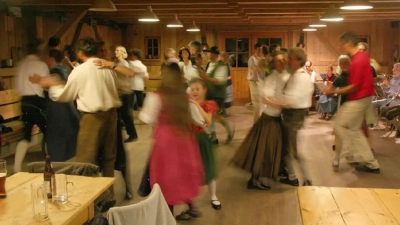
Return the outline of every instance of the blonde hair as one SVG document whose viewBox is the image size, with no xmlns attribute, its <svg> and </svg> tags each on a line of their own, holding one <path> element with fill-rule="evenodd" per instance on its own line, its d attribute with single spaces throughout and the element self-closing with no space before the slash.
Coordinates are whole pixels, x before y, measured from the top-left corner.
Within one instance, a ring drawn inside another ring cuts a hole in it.
<svg viewBox="0 0 400 225">
<path fill-rule="evenodd" d="M 340 55 L 338 58 L 338 66 L 336 72 L 339 76 L 342 72 L 342 69 L 340 68 L 340 64 L 342 61 L 346 61 L 351 62 L 351 60 L 349 56 L 347 55 Z"/>
<path fill-rule="evenodd" d="M 128 56 L 127 52 L 125 47 L 121 46 L 118 46 L 115 48 L 121 50 L 123 55 L 122 56 L 125 60 Z"/>
<path fill-rule="evenodd" d="M 296 48 L 293 48 L 289 50 L 289 54 L 294 54 L 294 55 L 296 58 L 296 60 L 301 61 L 301 66 L 303 67 L 307 61 L 307 55 L 305 51 L 304 50 L 304 49 L 298 47 L 294 47 Z"/>
</svg>

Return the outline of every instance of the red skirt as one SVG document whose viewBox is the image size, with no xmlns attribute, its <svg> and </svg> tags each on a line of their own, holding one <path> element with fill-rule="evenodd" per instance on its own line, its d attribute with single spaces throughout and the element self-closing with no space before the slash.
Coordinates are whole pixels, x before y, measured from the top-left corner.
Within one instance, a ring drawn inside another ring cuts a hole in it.
<svg viewBox="0 0 400 225">
<path fill-rule="evenodd" d="M 200 189 L 204 182 L 204 170 L 201 161 L 200 152 L 195 137 L 190 133 L 178 132 L 175 127 L 168 125 L 159 125 L 156 129 L 154 135 L 154 142 L 150 159 L 150 183 L 152 187 L 155 183 L 159 184 L 168 205 L 175 205 L 183 203 L 189 203 L 200 194 Z"/>
</svg>

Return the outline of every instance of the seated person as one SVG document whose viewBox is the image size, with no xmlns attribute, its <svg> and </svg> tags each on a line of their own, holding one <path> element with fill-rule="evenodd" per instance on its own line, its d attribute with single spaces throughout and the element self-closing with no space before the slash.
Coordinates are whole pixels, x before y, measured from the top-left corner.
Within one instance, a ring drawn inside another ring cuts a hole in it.
<svg viewBox="0 0 400 225">
<path fill-rule="evenodd" d="M 387 112 L 386 111 L 385 117 L 388 121 L 392 121 L 397 118 L 395 117 L 400 117 L 400 105 L 395 106 L 391 107 L 390 107 Z M 396 136 L 394 137 L 399 138 L 400 138 L 400 125 L 398 128 L 397 126 Z M 393 126 L 395 125 L 391 124 L 391 131 L 394 127 Z"/>
<path fill-rule="evenodd" d="M 400 63 L 396 63 L 393 67 L 393 77 L 390 81 L 388 80 L 383 81 L 380 85 L 386 93 L 387 97 L 383 99 L 372 101 L 372 103 L 374 107 L 379 109 L 380 113 L 380 115 L 385 115 L 389 108 L 400 104 L 400 99 L 398 98 L 392 98 L 394 97 L 399 94 L 400 94 Z M 387 105 L 389 102 L 390 101 L 390 105 Z"/>
<path fill-rule="evenodd" d="M 337 105 L 337 98 L 333 96 L 327 96 L 323 94 L 324 95 L 321 95 L 318 101 L 318 113 L 322 113 L 320 118 L 323 119 L 329 120 L 336 111 Z M 333 72 L 333 67 L 329 65 L 326 69 L 326 76 L 324 81 L 327 85 L 331 83 L 335 80 L 336 76 Z"/>
</svg>

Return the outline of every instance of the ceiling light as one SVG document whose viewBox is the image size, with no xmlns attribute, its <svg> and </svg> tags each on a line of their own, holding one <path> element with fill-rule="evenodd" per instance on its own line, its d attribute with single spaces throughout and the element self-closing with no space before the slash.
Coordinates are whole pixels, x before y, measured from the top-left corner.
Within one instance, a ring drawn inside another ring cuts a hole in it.
<svg viewBox="0 0 400 225">
<path fill-rule="evenodd" d="M 91 6 L 88 10 L 90 11 L 94 11 L 107 12 L 117 11 L 116 7 L 115 6 L 111 0 L 95 0 Z"/>
<path fill-rule="evenodd" d="M 359 10 L 372 9 L 373 7 L 369 2 L 368 0 L 345 0 L 344 3 L 344 5 L 339 9 L 348 10 Z"/>
<path fill-rule="evenodd" d="M 152 10 L 151 6 L 147 6 L 146 12 L 143 13 L 138 20 L 138 21 L 145 22 L 158 22 L 159 20 L 155 13 Z"/>
<path fill-rule="evenodd" d="M 315 28 L 303 28 L 302 31 L 309 32 L 313 32 L 318 30 Z"/>
<path fill-rule="evenodd" d="M 323 22 L 321 22 L 320 18 L 321 17 L 317 14 L 315 18 L 316 19 L 314 19 L 310 22 L 309 27 L 326 27 L 327 25 Z"/>
<path fill-rule="evenodd" d="M 199 32 L 200 30 L 196 25 L 194 21 L 193 20 L 193 24 L 187 28 L 187 31 L 190 32 Z"/>
<path fill-rule="evenodd" d="M 342 21 L 343 19 L 343 17 L 339 14 L 338 9 L 337 11 L 332 3 L 329 8 L 320 20 L 323 21 Z"/>
<path fill-rule="evenodd" d="M 174 17 L 174 19 L 170 21 L 167 25 L 167 27 L 175 28 L 179 27 L 183 27 L 183 24 L 179 20 L 177 16 L 177 14 L 175 14 Z"/>
</svg>

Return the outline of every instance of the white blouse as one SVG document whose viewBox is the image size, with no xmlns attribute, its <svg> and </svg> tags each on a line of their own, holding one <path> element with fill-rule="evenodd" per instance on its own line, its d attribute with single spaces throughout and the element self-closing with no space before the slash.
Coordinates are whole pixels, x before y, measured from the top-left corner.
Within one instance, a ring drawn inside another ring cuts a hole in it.
<svg viewBox="0 0 400 225">
<path fill-rule="evenodd" d="M 184 78 L 186 81 L 187 82 L 191 82 L 189 81 L 195 78 L 200 78 L 200 77 L 196 68 L 192 65 L 191 61 L 190 60 L 187 66 L 184 65 L 184 62 L 180 61 L 182 62 L 179 62 L 179 67 L 183 70 Z"/>
<path fill-rule="evenodd" d="M 147 124 L 152 125 L 156 125 L 158 121 L 157 122 L 158 115 L 161 109 L 162 103 L 161 99 L 159 95 L 151 92 L 150 92 L 145 95 L 147 96 L 146 97 L 143 106 L 139 114 L 139 119 Z M 190 102 L 189 105 L 189 110 L 193 121 L 195 125 L 199 125 L 200 126 L 205 127 L 206 125 L 205 121 L 196 105 L 195 104 Z"/>
<path fill-rule="evenodd" d="M 270 75 L 266 77 L 261 87 L 261 96 L 264 97 L 270 97 L 274 98 L 278 100 L 283 100 L 283 95 L 282 93 L 286 83 L 289 78 L 290 74 L 285 70 L 280 73 L 277 70 L 273 70 L 273 71 Z M 266 104 L 264 109 L 264 113 L 270 116 L 278 117 L 281 113 L 281 108 L 277 108 L 270 106 Z"/>
</svg>

